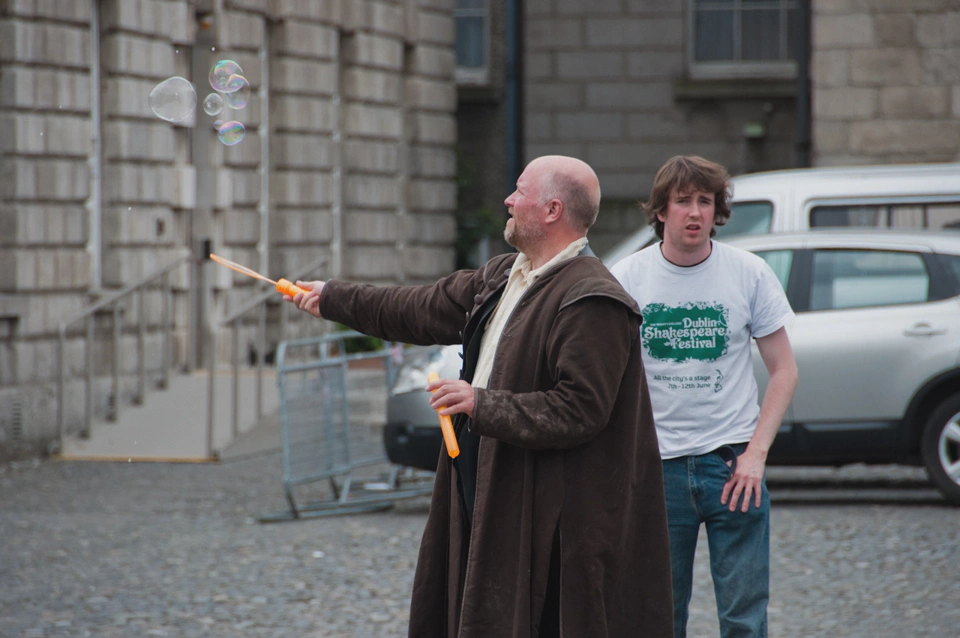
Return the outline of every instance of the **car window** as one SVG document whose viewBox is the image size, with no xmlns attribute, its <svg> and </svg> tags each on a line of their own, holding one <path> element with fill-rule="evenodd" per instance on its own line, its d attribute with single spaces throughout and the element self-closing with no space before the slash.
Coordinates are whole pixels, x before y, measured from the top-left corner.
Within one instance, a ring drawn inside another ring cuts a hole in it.
<svg viewBox="0 0 960 638">
<path fill-rule="evenodd" d="M 731 215 L 727 223 L 722 226 L 716 226 L 717 237 L 724 237 L 736 235 L 752 235 L 769 233 L 773 211 L 773 203 L 766 201 L 759 202 L 736 202 L 731 204 Z"/>
<path fill-rule="evenodd" d="M 755 253 L 765 260 L 777 277 L 785 291 L 786 290 L 793 258 L 793 251 L 789 250 L 777 250 L 773 251 L 763 251 Z"/>
<path fill-rule="evenodd" d="M 957 281 L 960 281 L 960 256 L 954 255 L 941 255 L 943 262 L 947 264 L 947 265 L 953 273 Z"/>
<path fill-rule="evenodd" d="M 810 310 L 827 310 L 925 302 L 928 298 L 929 276 L 921 256 L 915 253 L 886 251 L 856 250 L 820 250 L 813 253 L 812 279 L 810 305 Z"/>
<path fill-rule="evenodd" d="M 810 214 L 810 227 L 871 227 L 894 228 L 960 228 L 960 202 L 934 202 L 929 203 L 850 205 L 828 205 L 812 207 Z"/>
</svg>

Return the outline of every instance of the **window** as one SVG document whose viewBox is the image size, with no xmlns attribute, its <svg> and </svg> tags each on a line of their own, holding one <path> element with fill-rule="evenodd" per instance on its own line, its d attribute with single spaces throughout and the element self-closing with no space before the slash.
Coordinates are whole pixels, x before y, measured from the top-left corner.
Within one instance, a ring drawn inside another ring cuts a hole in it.
<svg viewBox="0 0 960 638">
<path fill-rule="evenodd" d="M 901 304 L 919 303 L 927 301 L 930 282 L 928 272 L 920 255 L 906 252 L 855 250 L 823 250 L 814 252 L 813 259 L 810 310 L 827 310 Z"/>
<path fill-rule="evenodd" d="M 486 85 L 489 81 L 489 17 L 488 0 L 456 0 L 454 12 L 455 21 L 456 55 L 456 80 L 458 84 Z"/>
<path fill-rule="evenodd" d="M 764 234 L 769 232 L 774 208 L 770 202 L 738 202 L 731 205 L 731 215 L 727 223 L 722 226 L 716 226 L 717 237 L 726 237 L 736 235 L 747 235 Z"/>
<path fill-rule="evenodd" d="M 960 202 L 911 202 L 899 203 L 836 205 L 814 206 L 810 212 L 810 227 L 871 227 L 894 228 L 960 228 Z"/>
<path fill-rule="evenodd" d="M 760 257 L 764 259 L 774 272 L 785 291 L 786 290 L 793 258 L 793 251 L 789 250 L 777 250 L 775 251 L 764 251 L 755 253 Z"/>
<path fill-rule="evenodd" d="M 947 264 L 948 268 L 952 271 L 958 282 L 960 282 L 960 256 L 952 255 L 943 255 L 942 258 L 943 262 Z"/>
<path fill-rule="evenodd" d="M 800 18 L 799 0 L 691 0 L 690 54 L 692 78 L 728 78 L 733 77 L 782 79 L 795 77 L 798 50 L 801 45 L 799 34 Z"/>
</svg>

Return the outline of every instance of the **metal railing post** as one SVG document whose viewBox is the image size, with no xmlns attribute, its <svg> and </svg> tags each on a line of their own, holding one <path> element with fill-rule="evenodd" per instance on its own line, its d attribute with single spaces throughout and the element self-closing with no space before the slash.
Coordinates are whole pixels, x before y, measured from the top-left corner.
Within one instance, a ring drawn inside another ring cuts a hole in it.
<svg viewBox="0 0 960 638">
<path fill-rule="evenodd" d="M 209 371 L 208 378 L 208 401 L 206 442 L 205 453 L 208 458 L 212 456 L 214 447 L 214 414 L 215 392 L 215 376 L 216 360 L 215 331 L 211 331 L 210 337 L 208 341 L 207 351 Z"/>
<path fill-rule="evenodd" d="M 137 391 L 136 404 L 141 405 L 145 402 L 146 384 L 145 340 L 146 326 L 146 286 L 139 288 L 137 296 L 138 329 L 137 338 L 137 350 L 138 368 Z"/>
<path fill-rule="evenodd" d="M 239 350 L 239 318 L 231 323 L 232 331 L 232 376 L 233 390 L 231 420 L 231 428 L 232 436 L 235 440 L 239 434 L 239 361 L 240 357 Z"/>
<path fill-rule="evenodd" d="M 118 420 L 120 408 L 120 386 L 119 379 L 120 363 L 121 319 L 120 304 L 116 303 L 113 309 L 113 335 L 112 380 L 112 391 L 113 403 L 110 418 L 114 423 Z"/>
<path fill-rule="evenodd" d="M 169 273 L 165 272 L 162 278 L 162 318 L 161 357 L 162 361 L 161 366 L 161 374 L 160 387 L 164 389 L 169 388 L 169 372 L 171 356 L 170 353 L 170 306 L 172 293 L 169 281 Z"/>
<path fill-rule="evenodd" d="M 65 326 L 61 324 L 59 330 L 58 353 L 58 365 L 57 396 L 58 400 L 57 409 L 58 445 L 58 451 L 62 452 L 63 448 L 65 432 L 65 400 L 64 402 L 65 388 Z"/>
<path fill-rule="evenodd" d="M 279 342 L 283 341 L 287 338 L 287 334 L 289 319 L 289 309 L 291 304 L 282 302 L 280 310 L 281 317 L 280 318 L 280 327 Z M 279 365 L 279 360 L 275 357 L 275 365 Z"/>
<path fill-rule="evenodd" d="M 83 431 L 82 429 L 83 436 L 89 436 L 93 415 L 93 378 L 95 331 L 95 314 L 87 315 L 86 328 L 87 339 L 85 351 L 85 376 L 84 381 L 85 401 Z"/>
<path fill-rule="evenodd" d="M 196 325 L 196 339 L 197 349 L 196 356 L 198 357 L 197 368 L 203 368 L 203 359 L 205 348 L 200 347 L 204 340 L 204 336 L 210 336 L 215 330 L 211 321 L 211 326 L 208 331 L 206 323 L 208 315 L 207 306 L 206 273 L 205 260 L 200 260 L 197 265 L 197 284 L 195 292 L 198 312 L 198 319 Z"/>
<path fill-rule="evenodd" d="M 263 366 L 265 357 L 266 337 L 266 303 L 262 303 L 258 309 L 257 346 L 256 398 L 256 411 L 258 422 L 263 419 Z"/>
</svg>

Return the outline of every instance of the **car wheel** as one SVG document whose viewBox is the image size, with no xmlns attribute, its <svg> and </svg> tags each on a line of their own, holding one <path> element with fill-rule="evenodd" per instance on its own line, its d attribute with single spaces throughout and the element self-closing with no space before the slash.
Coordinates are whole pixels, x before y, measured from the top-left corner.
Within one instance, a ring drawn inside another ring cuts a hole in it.
<svg viewBox="0 0 960 638">
<path fill-rule="evenodd" d="M 950 397 L 938 406 L 929 419 L 925 428 L 921 448 L 922 458 L 928 472 L 935 485 L 950 502 L 960 506 L 960 394 Z"/>
</svg>

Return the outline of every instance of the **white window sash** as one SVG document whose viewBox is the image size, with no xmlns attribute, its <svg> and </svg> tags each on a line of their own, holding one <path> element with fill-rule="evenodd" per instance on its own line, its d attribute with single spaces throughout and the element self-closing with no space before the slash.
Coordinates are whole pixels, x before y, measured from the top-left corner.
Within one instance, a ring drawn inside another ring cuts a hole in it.
<svg viewBox="0 0 960 638">
<path fill-rule="evenodd" d="M 486 1 L 481 9 L 454 9 L 454 20 L 460 17 L 479 17 L 483 19 L 483 43 L 484 59 L 482 66 L 463 66 L 457 65 L 455 69 L 455 80 L 458 85 L 487 86 L 490 82 L 491 36 L 490 11 L 489 0 Z"/>
<path fill-rule="evenodd" d="M 795 79 L 797 74 L 797 65 L 795 60 L 788 59 L 755 61 L 745 60 L 697 61 L 696 56 L 696 32 L 697 0 L 688 0 L 687 41 L 688 71 L 691 79 L 698 80 L 731 79 Z M 781 57 L 786 57 L 789 40 L 787 15 L 793 0 L 773 0 L 779 3 L 780 21 L 779 45 Z M 739 17 L 743 6 L 741 0 L 731 0 L 716 8 L 734 10 L 737 18 L 733 24 L 733 46 L 735 55 L 740 57 L 742 50 L 742 37 Z"/>
</svg>

